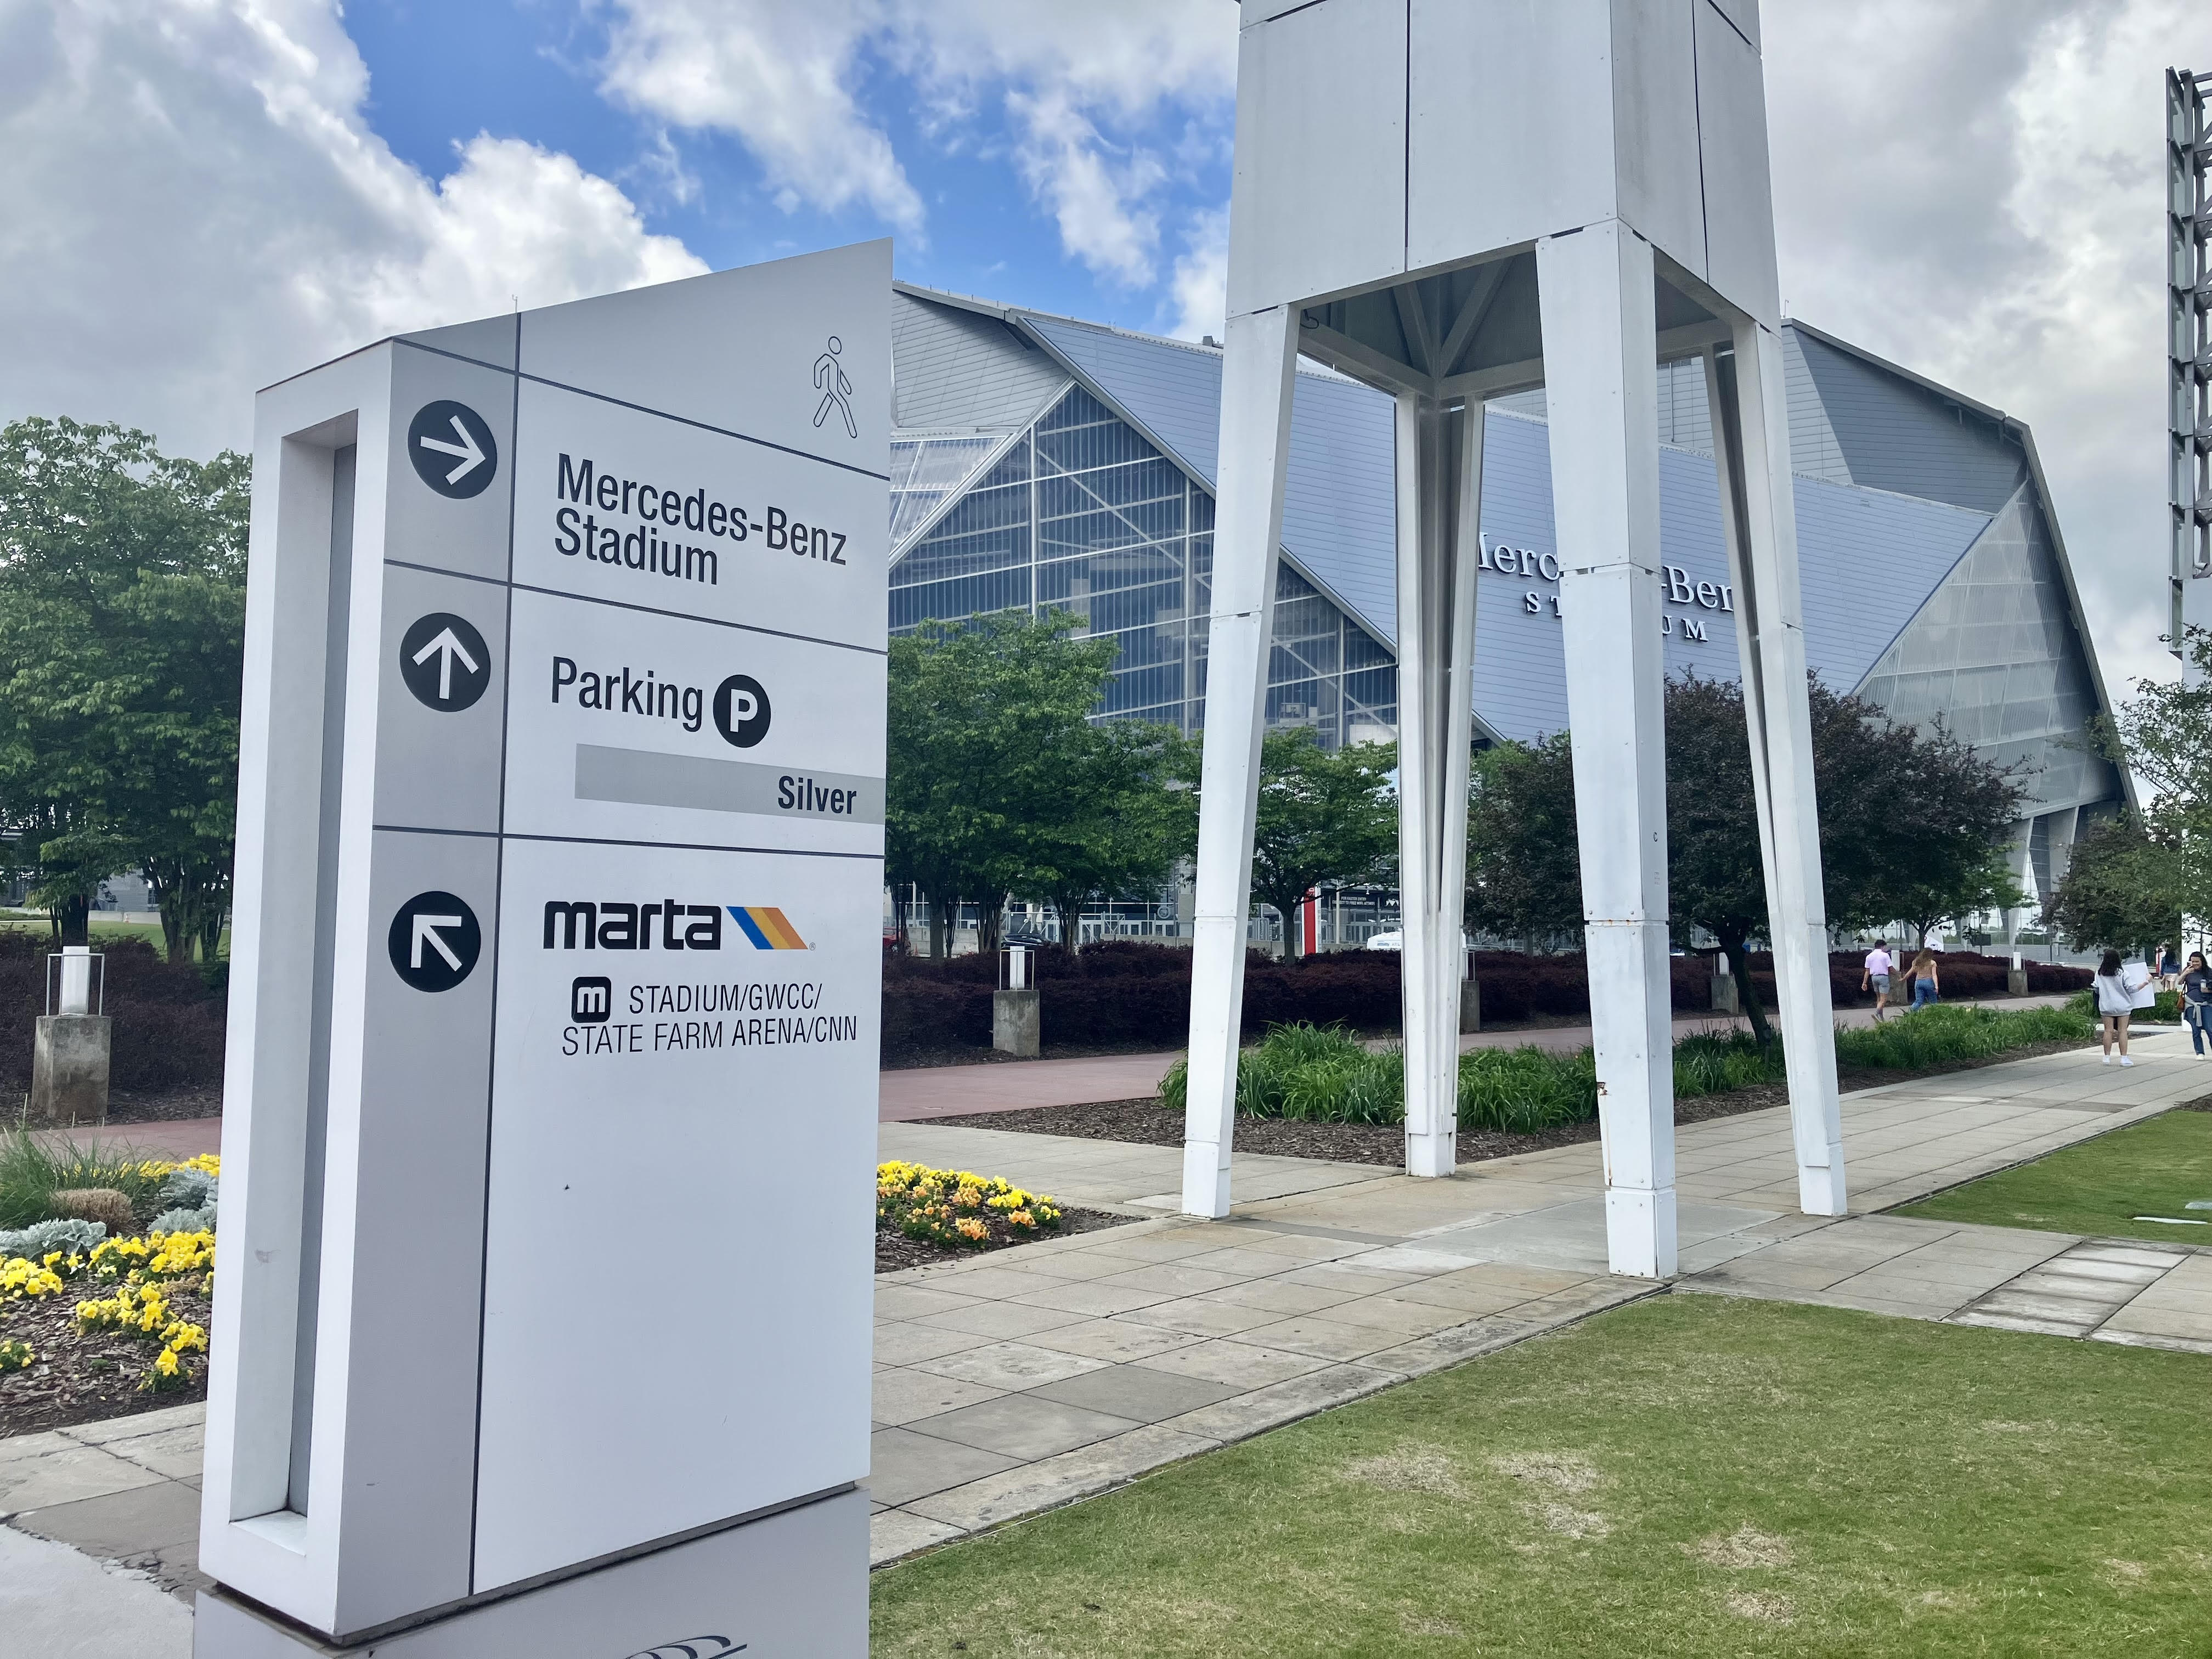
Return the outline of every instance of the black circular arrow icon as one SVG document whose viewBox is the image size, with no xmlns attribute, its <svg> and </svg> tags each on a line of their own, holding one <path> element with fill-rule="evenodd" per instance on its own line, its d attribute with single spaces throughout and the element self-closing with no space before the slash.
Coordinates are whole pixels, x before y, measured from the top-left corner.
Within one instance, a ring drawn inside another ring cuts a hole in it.
<svg viewBox="0 0 2212 1659">
<path fill-rule="evenodd" d="M 388 951 L 394 969 L 406 983 L 421 992 L 437 993 L 452 989 L 466 979 L 477 961 L 482 944 L 481 928 L 472 910 L 463 900 L 448 891 L 431 890 L 416 895 L 402 905 L 393 917 L 388 933 Z"/>
<path fill-rule="evenodd" d="M 491 657 L 482 633 L 465 618 L 453 613 L 432 612 L 416 620 L 405 632 L 400 647 L 398 669 L 410 690 L 421 703 L 440 712 L 456 712 L 471 707 L 482 696 L 490 682 Z"/>
<path fill-rule="evenodd" d="M 712 714 L 720 733 L 732 745 L 743 748 L 756 745 L 769 733 L 771 714 L 769 696 L 759 682 L 748 675 L 738 674 L 727 677 L 715 690 Z"/>
<path fill-rule="evenodd" d="M 472 408 L 456 401 L 442 399 L 426 404 L 416 415 L 407 432 L 407 454 L 420 478 L 434 491 L 451 499 L 475 497 L 489 486 L 497 471 L 497 447 L 489 425 Z"/>
</svg>

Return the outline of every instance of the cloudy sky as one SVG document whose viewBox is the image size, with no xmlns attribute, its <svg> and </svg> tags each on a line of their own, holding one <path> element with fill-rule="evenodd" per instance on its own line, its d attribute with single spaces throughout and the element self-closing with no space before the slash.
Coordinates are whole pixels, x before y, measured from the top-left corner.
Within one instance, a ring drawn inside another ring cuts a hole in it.
<svg viewBox="0 0 2212 1659">
<path fill-rule="evenodd" d="M 1127 325 L 1194 336 L 1218 326 L 1233 97 L 1236 9 L 1231 0 L 0 0 L 0 420 L 33 411 L 127 422 L 194 455 L 248 441 L 253 388 L 376 336 L 890 234 L 908 279 Z M 2191 0 L 1765 0 L 1765 50 L 1784 292 L 1790 313 L 2026 419 L 2034 427 L 2108 677 L 2163 672 L 2160 80 L 2172 62 L 2212 68 L 2212 7 Z"/>
</svg>

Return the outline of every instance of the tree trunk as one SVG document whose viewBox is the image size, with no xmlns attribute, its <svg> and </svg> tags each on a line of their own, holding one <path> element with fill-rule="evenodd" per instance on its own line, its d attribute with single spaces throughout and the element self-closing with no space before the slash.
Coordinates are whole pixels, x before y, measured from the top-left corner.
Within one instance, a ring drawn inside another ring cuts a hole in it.
<svg viewBox="0 0 2212 1659">
<path fill-rule="evenodd" d="M 1059 918 L 1062 947 L 1073 953 L 1079 952 L 1081 946 L 1080 921 L 1084 895 L 1077 893 L 1048 895 Z"/>
<path fill-rule="evenodd" d="M 199 918 L 198 930 L 202 964 L 213 964 L 218 961 L 222 933 L 227 916 L 226 894 L 217 892 L 208 895 Z"/>
<path fill-rule="evenodd" d="M 1006 896 L 1002 894 L 996 902 L 989 904 L 979 902 L 977 938 L 979 952 L 988 956 L 995 955 L 999 948 L 1003 926 Z"/>
<path fill-rule="evenodd" d="M 946 958 L 949 950 L 949 932 L 946 902 L 933 895 L 927 900 L 929 923 L 930 954 L 933 960 L 942 961 Z"/>
<path fill-rule="evenodd" d="M 1721 947 L 1735 977 L 1740 1008 L 1749 1023 L 1754 1040 L 1764 1048 L 1775 1039 L 1752 981 L 1746 939 L 1739 936 L 1722 939 Z"/>
</svg>

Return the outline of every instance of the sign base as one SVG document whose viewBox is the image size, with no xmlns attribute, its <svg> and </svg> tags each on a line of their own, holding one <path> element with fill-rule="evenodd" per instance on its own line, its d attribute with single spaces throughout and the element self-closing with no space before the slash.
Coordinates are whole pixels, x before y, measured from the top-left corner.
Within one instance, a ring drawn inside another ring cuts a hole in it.
<svg viewBox="0 0 2212 1659">
<path fill-rule="evenodd" d="M 868 1500 L 864 1491 L 853 1490 L 354 1644 L 333 1644 L 230 1595 L 219 1588 L 198 1593 L 193 1659 L 475 1659 L 508 1653 L 544 1659 L 715 1659 L 742 1653 L 749 1659 L 865 1656 L 867 1647 Z"/>
</svg>

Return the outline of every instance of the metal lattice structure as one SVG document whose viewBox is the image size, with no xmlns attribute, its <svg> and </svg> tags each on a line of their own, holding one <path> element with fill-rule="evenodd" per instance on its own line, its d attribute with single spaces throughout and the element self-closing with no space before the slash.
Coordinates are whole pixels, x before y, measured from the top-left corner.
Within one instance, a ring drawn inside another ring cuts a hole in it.
<svg viewBox="0 0 2212 1659">
<path fill-rule="evenodd" d="M 2212 179 L 2212 122 L 2208 122 L 2207 99 L 2212 76 L 2172 68 L 2166 77 L 2166 150 L 2168 289 L 2169 472 L 2172 648 L 2181 655 L 2183 625 L 2212 626 L 2212 593 L 2190 585 L 2212 575 L 2212 199 L 2208 199 L 2208 181 Z"/>
</svg>

